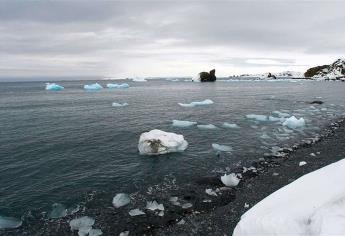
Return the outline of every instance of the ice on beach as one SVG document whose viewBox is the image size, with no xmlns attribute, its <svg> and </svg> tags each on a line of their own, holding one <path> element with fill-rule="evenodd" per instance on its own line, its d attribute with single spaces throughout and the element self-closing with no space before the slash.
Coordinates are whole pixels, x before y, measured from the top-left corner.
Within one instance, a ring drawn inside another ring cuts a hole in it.
<svg viewBox="0 0 345 236">
<path fill-rule="evenodd" d="M 122 107 L 130 105 L 127 103 L 121 103 L 123 104 L 114 102 L 112 104 L 113 107 Z"/>
<path fill-rule="evenodd" d="M 157 210 L 164 211 L 164 207 L 163 204 L 158 204 L 157 201 L 149 201 L 148 203 L 147 201 L 146 208 L 147 209 L 153 211 Z"/>
<path fill-rule="evenodd" d="M 216 126 L 212 124 L 208 124 L 206 125 L 197 125 L 197 128 L 204 130 L 208 130 L 217 129 L 217 126 Z"/>
<path fill-rule="evenodd" d="M 214 103 L 212 100 L 208 99 L 201 101 L 197 101 L 189 103 L 185 104 L 187 103 L 178 103 L 180 106 L 185 107 L 192 107 L 206 105 L 210 105 Z"/>
<path fill-rule="evenodd" d="M 185 150 L 188 146 L 188 142 L 185 140 L 183 135 L 172 133 L 166 132 L 159 130 L 155 129 L 148 132 L 142 133 L 140 137 L 138 147 L 140 154 L 153 155 L 164 154 L 174 152 L 181 152 Z"/>
<path fill-rule="evenodd" d="M 49 218 L 58 218 L 65 217 L 67 214 L 67 210 L 65 206 L 59 203 L 54 203 L 52 206 L 52 210 L 49 214 Z"/>
<path fill-rule="evenodd" d="M 205 190 L 206 194 L 210 195 L 211 196 L 218 196 L 216 192 L 213 190 L 209 188 L 210 189 L 207 189 Z"/>
<path fill-rule="evenodd" d="M 212 148 L 216 151 L 228 152 L 232 152 L 233 151 L 232 147 L 226 145 L 222 145 L 214 143 L 212 144 Z"/>
<path fill-rule="evenodd" d="M 87 236 L 92 229 L 93 224 L 94 226 L 95 220 L 92 218 L 87 216 L 83 216 L 85 217 L 82 217 L 71 220 L 69 224 L 72 231 L 77 230 L 78 230 L 78 235 L 81 236 Z"/>
<path fill-rule="evenodd" d="M 172 126 L 177 127 L 183 128 L 190 127 L 197 124 L 197 122 L 187 121 L 177 120 L 173 120 Z"/>
<path fill-rule="evenodd" d="M 222 126 L 225 128 L 229 128 L 234 129 L 241 128 L 236 124 L 224 122 Z"/>
<path fill-rule="evenodd" d="M 64 89 L 64 87 L 59 85 L 55 83 L 46 83 L 46 88 L 45 88 L 46 90 L 55 91 L 59 91 Z"/>
<path fill-rule="evenodd" d="M 245 116 L 249 119 L 253 119 L 259 121 L 267 121 L 268 119 L 269 118 L 265 115 L 258 115 L 254 114 L 250 114 Z"/>
<path fill-rule="evenodd" d="M 228 175 L 226 174 L 225 173 L 222 177 L 221 175 L 221 181 L 225 186 L 230 187 L 234 187 L 238 185 L 240 181 L 240 180 L 235 173 L 232 173 Z"/>
<path fill-rule="evenodd" d="M 103 88 L 100 84 L 96 83 L 88 85 L 84 85 L 84 89 L 87 90 L 99 90 Z"/>
<path fill-rule="evenodd" d="M 308 163 L 304 161 L 300 161 L 302 162 L 299 162 L 299 166 L 303 166 L 307 164 Z"/>
<path fill-rule="evenodd" d="M 145 212 L 141 211 L 140 209 L 136 208 L 137 209 L 133 209 L 129 211 L 129 215 L 132 216 L 145 215 Z"/>
<path fill-rule="evenodd" d="M 117 84 L 108 83 L 106 86 L 108 87 L 106 88 L 112 88 L 110 89 L 117 88 L 121 89 L 124 88 L 129 88 L 129 85 L 127 83 Z"/>
<path fill-rule="evenodd" d="M 276 235 L 345 235 L 345 219 L 344 215 L 345 209 L 345 187 L 344 183 L 345 175 L 345 158 L 339 161 L 305 175 L 268 196 L 253 207 L 242 216 L 234 231 L 233 236 L 242 236 L 263 235 L 267 236 Z"/>
<path fill-rule="evenodd" d="M 22 221 L 16 218 L 12 217 L 10 217 L 0 216 L 0 229 L 6 229 L 17 228 L 21 226 L 22 225 Z"/>
<path fill-rule="evenodd" d="M 119 208 L 126 205 L 130 203 L 130 199 L 128 194 L 123 193 L 119 193 L 113 198 L 112 203 L 115 208 Z"/>
<path fill-rule="evenodd" d="M 292 129 L 296 129 L 301 128 L 305 126 L 305 122 L 304 118 L 297 119 L 295 116 L 291 116 L 293 117 L 288 118 L 283 122 L 283 126 L 286 126 Z"/>
</svg>

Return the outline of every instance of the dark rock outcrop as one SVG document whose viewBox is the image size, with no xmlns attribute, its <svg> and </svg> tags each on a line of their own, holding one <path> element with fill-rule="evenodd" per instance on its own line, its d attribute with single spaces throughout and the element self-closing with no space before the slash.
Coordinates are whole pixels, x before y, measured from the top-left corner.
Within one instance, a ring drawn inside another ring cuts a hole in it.
<svg viewBox="0 0 345 236">
<path fill-rule="evenodd" d="M 268 78 L 277 79 L 275 75 L 273 75 L 269 72 L 267 76 Z"/>
<path fill-rule="evenodd" d="M 329 65 L 321 65 L 323 66 L 319 66 L 313 67 L 307 70 L 304 74 L 305 77 L 312 77 L 314 76 L 324 69 L 329 67 Z"/>
<path fill-rule="evenodd" d="M 216 81 L 215 70 L 214 68 L 213 70 L 212 70 L 209 72 L 200 72 L 199 74 L 201 83 L 202 82 L 214 82 Z"/>
<path fill-rule="evenodd" d="M 334 80 L 344 78 L 345 76 L 345 59 L 338 59 L 333 63 L 329 65 L 325 65 L 313 67 L 309 69 L 304 73 L 305 77 L 323 77 L 326 79 L 330 79 Z"/>
</svg>

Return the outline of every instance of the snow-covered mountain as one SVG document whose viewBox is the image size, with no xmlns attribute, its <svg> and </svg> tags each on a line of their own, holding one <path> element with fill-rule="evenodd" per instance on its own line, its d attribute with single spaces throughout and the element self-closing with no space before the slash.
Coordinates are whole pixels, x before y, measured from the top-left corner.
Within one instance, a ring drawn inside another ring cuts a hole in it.
<svg viewBox="0 0 345 236">
<path fill-rule="evenodd" d="M 345 59 L 338 59 L 333 63 L 329 65 L 325 65 L 321 66 L 313 67 L 307 70 L 304 75 L 307 77 L 311 77 L 317 79 L 329 79 L 334 80 L 341 79 L 345 77 Z"/>
<path fill-rule="evenodd" d="M 282 71 L 284 72 L 275 73 L 271 73 L 272 75 L 279 79 L 280 79 L 289 78 L 287 79 L 296 78 L 304 78 L 304 76 L 302 72 L 292 71 Z M 264 79 L 272 79 L 274 78 L 269 76 L 270 73 L 264 73 L 262 74 L 245 74 L 240 76 L 243 77 L 250 77 Z"/>
</svg>

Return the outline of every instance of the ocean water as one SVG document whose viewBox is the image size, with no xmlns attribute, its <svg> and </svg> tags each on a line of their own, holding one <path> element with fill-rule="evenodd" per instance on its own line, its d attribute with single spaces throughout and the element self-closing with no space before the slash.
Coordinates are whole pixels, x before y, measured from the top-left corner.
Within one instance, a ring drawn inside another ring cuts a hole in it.
<svg viewBox="0 0 345 236">
<path fill-rule="evenodd" d="M 249 163 L 271 152 L 272 148 L 288 146 L 304 138 L 312 137 L 319 133 L 324 127 L 345 114 L 345 83 L 337 82 L 289 81 L 262 82 L 252 81 L 242 81 L 207 83 L 194 83 L 181 80 L 176 82 L 163 79 L 144 82 L 122 81 L 130 84 L 130 89 L 105 89 L 93 92 L 85 91 L 82 86 L 93 82 L 88 81 L 58 82 L 66 89 L 58 92 L 46 91 L 44 82 L 24 82 L 0 83 L 0 215 L 24 219 L 33 212 L 42 217 L 51 210 L 54 203 L 60 203 L 67 207 L 79 205 L 89 193 L 107 192 L 111 197 L 120 192 L 130 193 L 139 192 L 145 193 L 150 187 L 161 185 L 168 179 L 178 185 L 189 181 L 197 176 L 225 172 L 226 167 Z M 168 154 L 159 156 L 140 156 L 137 147 L 140 134 L 151 129 L 156 129 L 183 134 L 190 145 L 185 152 Z M 284 128 L 280 122 L 260 121 L 246 118 L 247 114 L 271 115 L 274 110 L 305 118 L 306 124 L 305 129 L 293 130 Z M 216 125 L 218 129 L 202 130 L 194 126 L 186 128 L 171 127 L 174 119 Z M 193 107 L 181 107 L 177 103 L 187 103 L 211 99 L 215 104 Z M 232 147 L 233 151 L 217 153 L 212 147 L 213 143 Z M 234 129 L 221 127 L 224 122 L 237 124 L 240 128 Z M 321 100 L 325 103 L 321 105 L 309 105 L 312 100 Z M 124 107 L 112 107 L 113 102 L 130 104 Z M 108 81 L 97 81 L 104 86 Z M 111 198 L 105 204 L 111 205 Z"/>
</svg>

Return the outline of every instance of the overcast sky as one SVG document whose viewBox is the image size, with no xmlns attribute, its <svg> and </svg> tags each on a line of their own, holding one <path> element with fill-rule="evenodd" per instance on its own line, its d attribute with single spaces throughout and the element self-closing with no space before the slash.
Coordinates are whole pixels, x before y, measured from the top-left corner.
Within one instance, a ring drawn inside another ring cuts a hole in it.
<svg viewBox="0 0 345 236">
<path fill-rule="evenodd" d="M 343 58 L 345 54 L 345 1 L 241 1 L 189 1 L 185 0 L 169 1 L 32 1 L 0 0 L 0 76 L 86 76 L 93 75 L 109 77 L 158 76 L 191 76 L 201 71 L 217 68 L 217 75 L 224 76 L 245 73 L 277 72 L 287 70 L 304 71 L 311 66 L 330 63 L 339 58 Z"/>
</svg>

